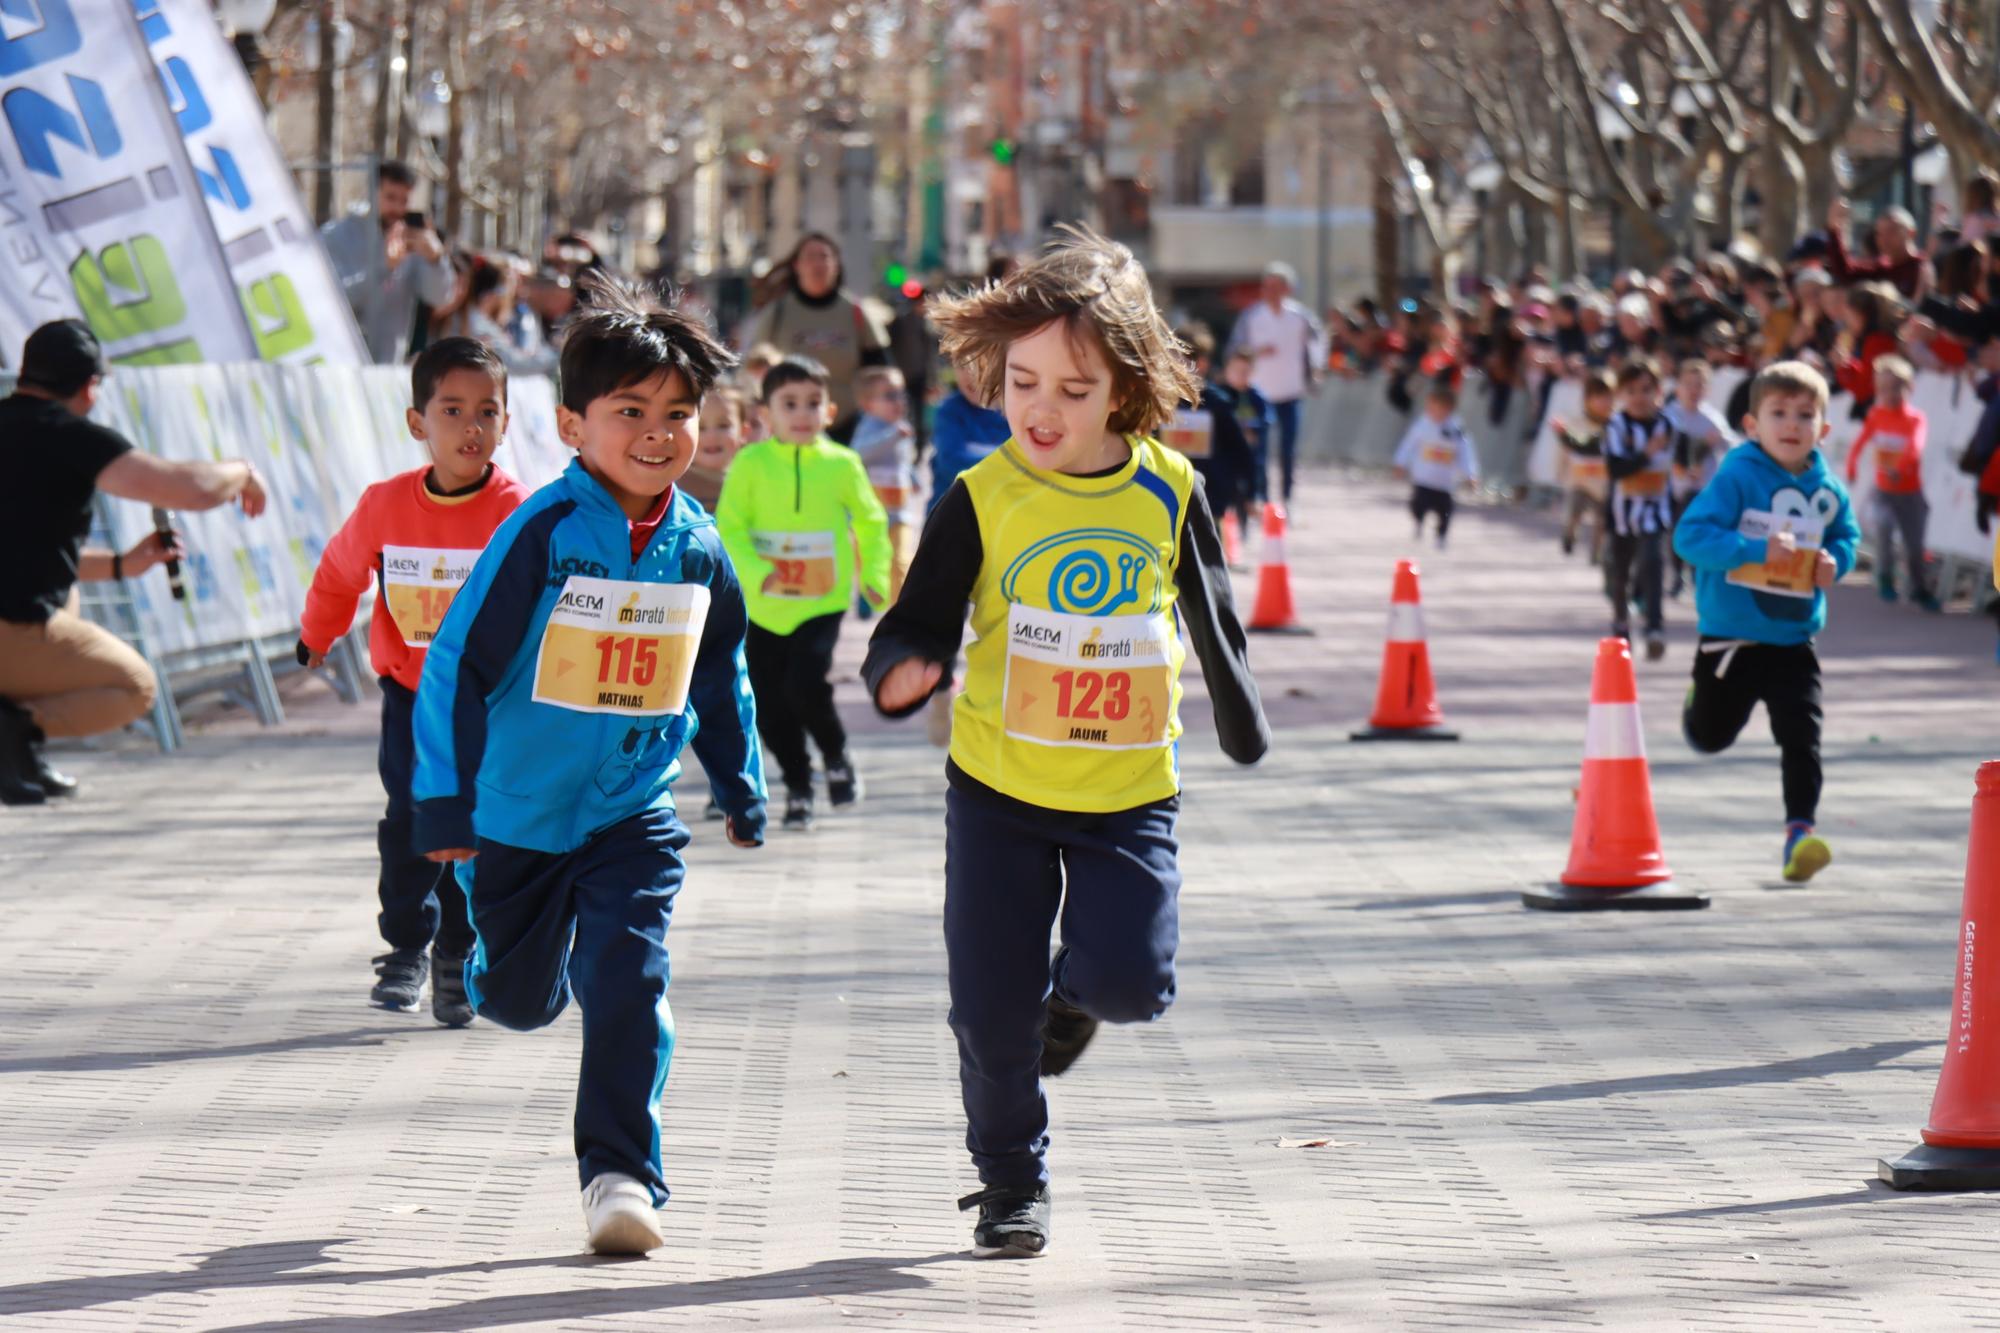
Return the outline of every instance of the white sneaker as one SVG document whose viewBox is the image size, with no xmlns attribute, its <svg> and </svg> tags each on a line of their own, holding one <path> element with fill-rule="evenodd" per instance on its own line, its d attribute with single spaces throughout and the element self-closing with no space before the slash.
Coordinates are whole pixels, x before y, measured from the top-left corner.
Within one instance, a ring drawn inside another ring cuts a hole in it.
<svg viewBox="0 0 2000 1333">
<path fill-rule="evenodd" d="M 661 1246 L 664 1240 L 650 1192 L 639 1180 L 621 1173 L 605 1172 L 594 1178 L 584 1187 L 582 1197 L 590 1248 L 597 1254 L 643 1254 Z"/>
</svg>

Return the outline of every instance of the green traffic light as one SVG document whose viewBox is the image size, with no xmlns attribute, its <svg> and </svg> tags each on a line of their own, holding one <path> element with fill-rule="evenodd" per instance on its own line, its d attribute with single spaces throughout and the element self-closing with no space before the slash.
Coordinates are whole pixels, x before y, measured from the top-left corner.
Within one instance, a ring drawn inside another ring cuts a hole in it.
<svg viewBox="0 0 2000 1333">
<path fill-rule="evenodd" d="M 1016 146 L 1010 139 L 1000 138 L 994 140 L 991 146 L 992 157 L 999 165 L 1010 165 L 1015 156 Z"/>
<path fill-rule="evenodd" d="M 885 285 L 895 288 L 900 288 L 907 279 L 908 275 L 906 267 L 899 263 L 891 263 L 885 268 L 884 275 Z"/>
</svg>

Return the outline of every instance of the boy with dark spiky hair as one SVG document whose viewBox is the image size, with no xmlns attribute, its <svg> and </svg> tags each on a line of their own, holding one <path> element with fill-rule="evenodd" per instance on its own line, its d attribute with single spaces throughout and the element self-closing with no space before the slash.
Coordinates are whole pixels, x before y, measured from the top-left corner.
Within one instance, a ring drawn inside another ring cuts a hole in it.
<svg viewBox="0 0 2000 1333">
<path fill-rule="evenodd" d="M 645 1253 L 663 1243 L 656 1209 L 668 1198 L 661 1167 L 659 1104 L 674 1043 L 665 934 L 684 872 L 680 854 L 689 841 L 671 794 L 683 747 L 694 745 L 737 847 L 761 843 L 765 794 L 743 644 L 747 623 L 742 594 L 711 518 L 673 485 L 693 460 L 702 398 L 733 359 L 701 323 L 637 290 L 595 279 L 588 306 L 571 325 L 561 358 L 558 428 L 579 458 L 517 510 L 482 554 L 432 642 L 416 709 L 415 845 L 435 862 L 454 862 L 475 937 L 464 984 L 475 1012 L 507 1027 L 532 1030 L 554 1021 L 575 991 L 586 1021 L 574 1131 L 590 1246 L 600 1253 Z"/>
</svg>

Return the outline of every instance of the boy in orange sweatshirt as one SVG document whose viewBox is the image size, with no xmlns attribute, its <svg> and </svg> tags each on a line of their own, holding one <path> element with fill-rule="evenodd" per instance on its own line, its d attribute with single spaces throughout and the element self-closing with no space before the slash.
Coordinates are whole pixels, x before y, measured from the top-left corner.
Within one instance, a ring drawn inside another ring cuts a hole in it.
<svg viewBox="0 0 2000 1333">
<path fill-rule="evenodd" d="M 378 766 L 389 802 L 378 827 L 380 930 L 391 951 L 374 959 L 377 978 L 369 998 L 380 1007 L 405 1011 L 417 1009 L 428 977 L 434 1017 L 447 1027 L 465 1027 L 473 1017 L 463 983 L 464 958 L 474 943 L 464 896 L 452 880 L 451 868 L 434 864 L 414 850 L 410 790 L 414 764 L 412 710 L 428 647 L 454 595 L 494 532 L 531 491 L 491 463 L 507 427 L 505 366 L 489 346 L 468 337 L 449 337 L 429 346 L 413 365 L 408 430 L 428 448 L 432 462 L 371 486 L 324 551 L 306 599 L 297 653 L 301 664 L 316 668 L 353 622 L 359 599 L 372 582 L 378 593 L 370 629 L 370 661 L 380 676 L 383 706 Z"/>
<path fill-rule="evenodd" d="M 1943 609 L 1930 588 L 1924 560 L 1928 505 L 1922 489 L 1921 464 L 1927 429 L 1926 415 L 1908 402 L 1914 374 L 1910 362 L 1894 355 L 1879 357 L 1874 364 L 1875 399 L 1848 454 L 1846 474 L 1849 483 L 1856 481 L 1863 452 L 1872 447 L 1875 454 L 1874 488 L 1868 502 L 1868 526 L 1874 540 L 1877 587 L 1884 601 L 1897 600 L 1894 569 L 1897 539 L 1900 534 L 1909 576 L 1909 593 L 1912 603 L 1930 612 Z"/>
</svg>

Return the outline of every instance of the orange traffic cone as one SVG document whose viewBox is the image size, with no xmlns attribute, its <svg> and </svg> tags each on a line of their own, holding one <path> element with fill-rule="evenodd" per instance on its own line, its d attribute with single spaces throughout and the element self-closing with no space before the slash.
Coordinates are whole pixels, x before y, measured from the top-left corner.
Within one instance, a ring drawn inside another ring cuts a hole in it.
<svg viewBox="0 0 2000 1333">
<path fill-rule="evenodd" d="M 1311 632 L 1297 623 L 1285 550 L 1286 518 L 1283 506 L 1274 500 L 1265 505 L 1257 594 L 1251 618 L 1246 627 L 1248 631 L 1296 634 L 1306 634 Z"/>
<path fill-rule="evenodd" d="M 1598 645 L 1569 864 L 1559 883 L 1523 892 L 1524 906 L 1548 910 L 1691 909 L 1709 907 L 1709 898 L 1670 886 L 1671 873 L 1664 861 L 1654 809 L 1629 643 L 1622 637 L 1607 637 Z"/>
<path fill-rule="evenodd" d="M 1234 569 L 1242 566 L 1241 528 L 1236 511 L 1232 508 L 1225 510 L 1222 516 L 1220 530 L 1226 567 Z"/>
<path fill-rule="evenodd" d="M 1395 568 L 1388 626 L 1376 703 L 1367 728 L 1350 734 L 1350 740 L 1423 740 L 1458 741 L 1459 734 L 1446 728 L 1437 700 L 1428 658 L 1419 588 L 1419 569 L 1413 561 L 1400 559 Z"/>
<path fill-rule="evenodd" d="M 1989 988 L 2000 984 L 1999 962 L 1991 945 L 1982 952 L 1976 945 L 1977 924 L 1996 919 L 1984 909 L 1990 901 L 2000 910 L 2000 761 L 1981 764 L 1976 780 L 1958 946 L 1956 979 L 1945 1053 L 1922 1143 L 1895 1161 L 1878 1160 L 1878 1177 L 1897 1190 L 1967 1190 L 2000 1188 L 2000 1032 L 1991 1021 L 1975 1021 L 1975 997 L 1986 1002 Z"/>
</svg>

